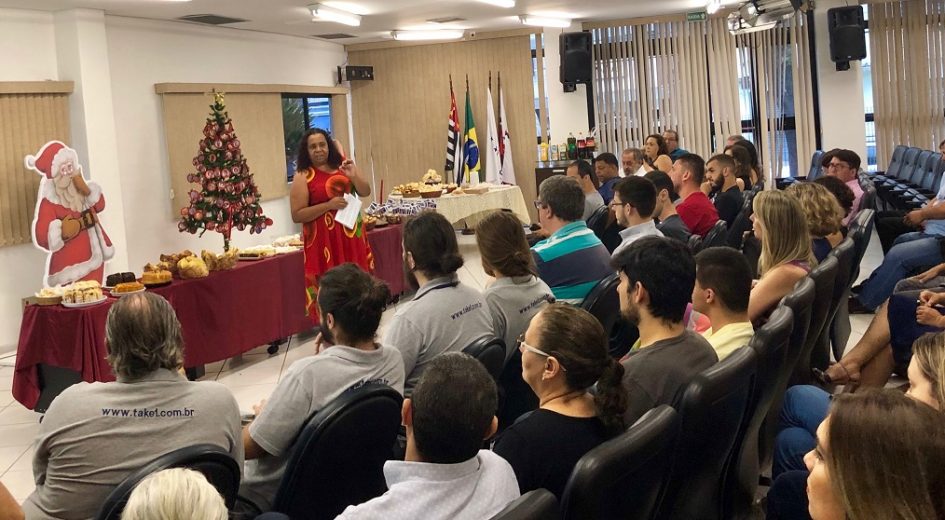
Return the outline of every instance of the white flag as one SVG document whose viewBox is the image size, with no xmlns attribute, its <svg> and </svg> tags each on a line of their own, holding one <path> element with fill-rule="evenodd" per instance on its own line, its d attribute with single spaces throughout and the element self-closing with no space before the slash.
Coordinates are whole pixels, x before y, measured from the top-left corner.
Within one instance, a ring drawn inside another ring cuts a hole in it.
<svg viewBox="0 0 945 520">
<path fill-rule="evenodd" d="M 487 136 L 485 154 L 485 181 L 496 185 L 501 184 L 500 170 L 501 168 L 501 161 L 499 155 L 499 141 L 500 137 L 496 135 L 496 126 L 495 114 L 491 91 L 491 87 L 487 87 Z"/>
<path fill-rule="evenodd" d="M 500 138 L 502 145 L 500 148 L 500 157 L 501 163 L 500 176 L 502 183 L 514 185 L 516 184 L 515 174 L 512 153 L 512 149 L 504 101 L 504 97 L 500 85 L 499 90 L 499 102 L 500 106 L 499 125 Z"/>
</svg>

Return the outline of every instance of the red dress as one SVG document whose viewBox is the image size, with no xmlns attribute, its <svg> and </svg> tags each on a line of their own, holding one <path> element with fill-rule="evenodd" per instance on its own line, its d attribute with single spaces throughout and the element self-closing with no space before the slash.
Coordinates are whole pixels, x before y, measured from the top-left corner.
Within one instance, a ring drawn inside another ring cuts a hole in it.
<svg viewBox="0 0 945 520">
<path fill-rule="evenodd" d="M 316 325 L 320 322 L 317 306 L 318 281 L 322 274 L 331 268 L 349 262 L 354 263 L 369 273 L 374 272 L 374 260 L 360 217 L 353 231 L 334 221 L 336 211 L 332 210 L 303 225 L 304 265 L 306 292 L 306 303 L 308 314 Z M 339 170 L 331 173 L 314 168 L 309 169 L 306 175 L 310 206 L 326 202 L 335 197 L 351 192 L 351 180 Z"/>
</svg>

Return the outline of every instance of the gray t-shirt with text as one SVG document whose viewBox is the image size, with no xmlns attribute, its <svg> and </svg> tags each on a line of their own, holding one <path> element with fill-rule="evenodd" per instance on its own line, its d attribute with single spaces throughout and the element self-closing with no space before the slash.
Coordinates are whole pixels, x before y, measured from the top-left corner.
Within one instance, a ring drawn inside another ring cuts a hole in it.
<svg viewBox="0 0 945 520">
<path fill-rule="evenodd" d="M 552 291 L 545 282 L 535 276 L 528 275 L 520 277 L 506 277 L 497 279 L 483 294 L 492 317 L 496 337 L 504 339 L 506 348 L 506 362 L 511 357 L 517 347 L 516 343 L 519 336 L 524 333 L 533 317 L 548 304 L 555 301 Z"/>
</svg>

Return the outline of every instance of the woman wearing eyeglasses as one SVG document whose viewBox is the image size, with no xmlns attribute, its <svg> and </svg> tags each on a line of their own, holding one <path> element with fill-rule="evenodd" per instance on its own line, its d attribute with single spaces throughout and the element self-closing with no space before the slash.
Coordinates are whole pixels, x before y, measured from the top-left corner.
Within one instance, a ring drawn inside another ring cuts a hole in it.
<svg viewBox="0 0 945 520">
<path fill-rule="evenodd" d="M 556 303 L 548 306 L 533 318 L 519 344 L 522 355 L 522 377 L 539 398 L 539 409 L 523 417 L 500 435 L 492 449 L 510 463 L 514 470 L 522 493 L 540 488 L 547 489 L 560 498 L 573 468 L 583 455 L 598 445 L 624 431 L 625 425 L 622 417 L 627 405 L 627 394 L 622 385 L 623 367 L 608 355 L 606 334 L 599 321 L 588 312 L 572 306 Z M 588 390 L 597 383 L 596 396 Z"/>
</svg>

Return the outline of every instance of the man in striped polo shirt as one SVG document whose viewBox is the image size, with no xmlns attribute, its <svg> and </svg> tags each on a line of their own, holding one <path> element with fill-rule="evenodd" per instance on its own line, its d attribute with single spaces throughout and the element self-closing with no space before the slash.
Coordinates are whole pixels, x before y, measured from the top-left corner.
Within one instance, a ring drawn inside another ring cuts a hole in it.
<svg viewBox="0 0 945 520">
<path fill-rule="evenodd" d="M 550 287 L 557 301 L 580 306 L 586 296 L 600 280 L 614 272 L 609 263 L 611 254 L 581 218 L 584 208 L 584 193 L 575 179 L 557 174 L 542 182 L 539 189 L 539 198 L 535 202 L 539 217 L 539 222 L 545 232 L 549 234 L 549 238 L 535 244 L 532 248 L 540 278 Z"/>
</svg>

